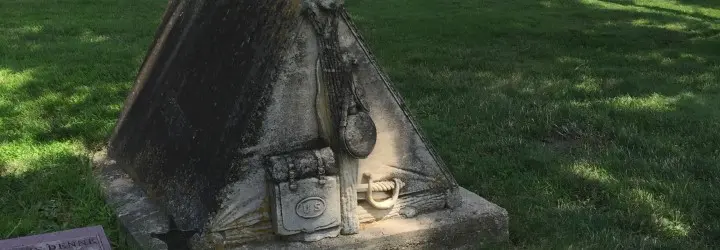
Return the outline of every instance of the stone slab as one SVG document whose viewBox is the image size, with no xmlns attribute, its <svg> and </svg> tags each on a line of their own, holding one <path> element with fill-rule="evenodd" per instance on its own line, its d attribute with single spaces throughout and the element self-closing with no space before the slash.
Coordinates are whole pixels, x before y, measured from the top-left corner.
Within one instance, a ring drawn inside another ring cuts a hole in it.
<svg viewBox="0 0 720 250">
<path fill-rule="evenodd" d="M 120 244 L 131 249 L 143 249 L 164 250 L 168 249 L 167 244 L 153 235 L 158 234 L 163 234 L 169 232 L 169 218 L 164 211 L 160 210 L 158 206 L 151 201 L 146 194 L 120 167 L 112 161 L 105 158 L 105 151 L 94 154 L 93 161 L 97 170 L 95 175 L 100 184 L 105 197 L 106 202 L 113 210 L 117 218 L 121 234 L 121 240 Z"/>
<path fill-rule="evenodd" d="M 419 249 L 470 249 L 488 244 L 504 242 L 509 239 L 508 214 L 506 210 L 463 188 L 459 189 L 462 205 L 451 210 L 446 210 L 420 215 L 413 218 L 404 218 L 390 219 L 362 226 L 360 233 L 355 235 L 346 235 L 315 242 L 304 243 L 296 242 L 270 242 L 251 244 L 232 249 L 234 250 L 247 249 Z"/>
<path fill-rule="evenodd" d="M 61 249 L 84 250 L 110 250 L 111 248 L 102 226 L 93 226 L 49 233 L 22 237 L 4 240 L 0 240 L 0 249 L 5 250 L 57 250 Z"/>
<path fill-rule="evenodd" d="M 252 243 L 235 248 L 235 250 L 246 249 L 404 249 L 413 248 L 452 249 L 472 247 L 507 241 L 509 237 L 508 224 L 508 214 L 506 210 L 463 188 L 459 189 L 460 205 L 455 208 L 424 214 L 411 218 L 396 218 L 363 225 L 359 234 L 339 236 L 314 242 L 286 242 L 280 241 Z M 127 245 L 133 249 L 169 249 L 167 244 L 152 235 L 166 233 L 169 229 L 168 216 L 155 205 L 140 188 L 115 163 L 105 160 L 104 156 L 101 152 L 95 156 L 94 162 L 98 168 L 97 177 L 100 181 L 108 203 L 116 212 Z"/>
</svg>

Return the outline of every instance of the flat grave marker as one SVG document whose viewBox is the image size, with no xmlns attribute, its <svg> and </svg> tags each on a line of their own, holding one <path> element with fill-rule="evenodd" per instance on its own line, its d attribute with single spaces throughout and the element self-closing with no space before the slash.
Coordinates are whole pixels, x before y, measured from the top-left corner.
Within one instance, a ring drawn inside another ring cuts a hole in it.
<svg viewBox="0 0 720 250">
<path fill-rule="evenodd" d="M 49 233 L 2 240 L 0 240 L 0 250 L 110 250 L 111 248 L 102 226 L 93 226 Z"/>
</svg>

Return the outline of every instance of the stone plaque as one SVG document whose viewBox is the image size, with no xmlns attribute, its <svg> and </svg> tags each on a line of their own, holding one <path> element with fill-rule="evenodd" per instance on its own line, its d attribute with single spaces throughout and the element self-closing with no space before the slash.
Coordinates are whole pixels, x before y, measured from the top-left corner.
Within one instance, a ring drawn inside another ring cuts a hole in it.
<svg viewBox="0 0 720 250">
<path fill-rule="evenodd" d="M 110 250 L 111 248 L 103 229 L 100 225 L 91 227 L 80 228 L 57 232 L 23 237 L 4 240 L 0 240 L 0 250 Z"/>
<path fill-rule="evenodd" d="M 297 181 L 295 190 L 291 189 L 288 182 L 279 183 L 275 191 L 279 213 L 277 217 L 282 219 L 277 221 L 278 233 L 282 235 L 290 235 L 302 232 L 311 233 L 320 230 L 326 229 L 340 225 L 340 197 L 337 178 L 333 176 L 324 176 L 325 183 L 320 185 L 318 179 L 313 177 Z"/>
</svg>

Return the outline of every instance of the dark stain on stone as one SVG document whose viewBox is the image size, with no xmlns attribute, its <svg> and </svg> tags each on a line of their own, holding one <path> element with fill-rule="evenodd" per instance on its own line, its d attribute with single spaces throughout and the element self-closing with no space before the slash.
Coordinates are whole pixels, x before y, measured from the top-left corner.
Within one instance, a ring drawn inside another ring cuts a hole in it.
<svg viewBox="0 0 720 250">
<path fill-rule="evenodd" d="M 226 1 L 191 0 L 171 0 L 132 90 L 127 99 L 124 108 L 108 146 L 108 155 L 122 165 L 129 174 L 148 192 L 168 205 L 165 209 L 176 218 L 183 218 L 176 221 L 179 230 L 201 230 L 209 215 L 218 209 L 219 203 L 217 196 L 221 189 L 239 177 L 230 173 L 234 163 L 238 157 L 237 149 L 255 145 L 260 136 L 260 128 L 271 93 L 271 84 L 277 77 L 279 66 L 294 29 L 300 19 L 297 8 L 292 1 L 262 1 L 248 0 Z M 163 159 L 153 159 L 154 155 L 162 155 Z"/>
<path fill-rule="evenodd" d="M 160 234 L 154 233 L 150 233 L 151 236 L 160 240 L 166 243 L 168 249 L 175 250 L 191 250 L 189 240 L 197 231 L 194 230 L 190 231 L 179 230 L 172 217 L 169 219 L 169 223 L 170 223 L 168 232 Z"/>
</svg>

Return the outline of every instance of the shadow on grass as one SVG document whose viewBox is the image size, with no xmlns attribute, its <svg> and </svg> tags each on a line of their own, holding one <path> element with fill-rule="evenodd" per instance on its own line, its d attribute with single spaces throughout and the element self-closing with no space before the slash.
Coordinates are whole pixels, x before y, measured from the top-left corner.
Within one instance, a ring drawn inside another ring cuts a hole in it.
<svg viewBox="0 0 720 250">
<path fill-rule="evenodd" d="M 392 1 L 348 1 L 356 21 L 381 62 L 460 183 L 508 209 L 511 220 L 511 242 L 514 247 L 548 249 L 575 247 L 586 248 L 709 248 L 720 244 L 720 223 L 716 219 L 720 202 L 719 182 L 720 114 L 720 52 L 719 10 L 706 11 L 699 15 L 686 6 L 669 4 L 672 10 L 642 7 L 618 1 Z M 695 1 L 696 6 L 714 7 L 711 1 Z"/>
<path fill-rule="evenodd" d="M 25 159 L 23 171 L 9 171 L 0 177 L 0 212 L 0 239 L 11 238 L 97 225 L 103 226 L 106 234 L 116 247 L 115 240 L 118 236 L 117 228 L 112 211 L 104 205 L 104 200 L 95 181 L 92 177 L 90 163 L 85 155 L 77 155 L 67 148 L 45 152 L 41 152 L 31 159 Z M 13 169 L 8 163 L 1 163 L 0 168 Z"/>
<path fill-rule="evenodd" d="M 103 143 L 110 131 L 155 29 L 164 5 L 164 1 L 130 1 L 119 3 L 105 1 L 69 3 L 38 1 L 12 1 L 4 3 L 0 14 L 4 17 L 0 27 L 4 34 L 0 41 L 0 76 L 4 77 L 0 95 L 6 102 L 0 102 L 0 116 L 4 120 L 0 134 L 0 143 L 26 139 L 38 142 L 67 141 L 80 141 L 88 148 L 95 148 Z"/>
<path fill-rule="evenodd" d="M 72 1 L 10 0 L 0 3 L 0 96 L 0 239 L 94 225 L 103 225 L 113 242 L 117 238 L 114 217 L 105 205 L 91 176 L 86 153 L 102 146 L 109 135 L 141 61 L 154 33 L 166 1 Z"/>
</svg>

